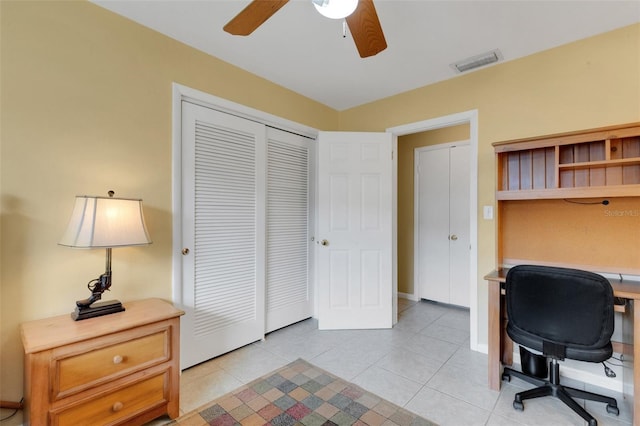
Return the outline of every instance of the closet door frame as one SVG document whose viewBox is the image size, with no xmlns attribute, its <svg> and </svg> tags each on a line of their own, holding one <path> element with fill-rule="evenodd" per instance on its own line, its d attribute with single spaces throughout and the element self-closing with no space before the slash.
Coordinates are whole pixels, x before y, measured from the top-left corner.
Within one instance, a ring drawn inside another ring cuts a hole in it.
<svg viewBox="0 0 640 426">
<path fill-rule="evenodd" d="M 318 130 L 313 128 L 209 94 L 177 83 L 172 83 L 172 214 L 173 218 L 172 225 L 172 301 L 179 307 L 183 305 L 182 294 L 182 248 L 184 247 L 182 239 L 182 189 L 181 185 L 182 175 L 182 154 L 181 149 L 182 127 L 182 102 L 186 101 L 222 112 L 233 115 L 313 139 L 317 138 Z M 315 273 L 314 256 L 310 255 L 309 259 L 311 287 L 314 289 L 312 294 L 314 307 L 317 299 L 315 296 L 316 288 L 314 284 Z M 313 164 L 313 176 L 317 167 L 317 145 L 313 153 L 315 160 Z"/>
</svg>

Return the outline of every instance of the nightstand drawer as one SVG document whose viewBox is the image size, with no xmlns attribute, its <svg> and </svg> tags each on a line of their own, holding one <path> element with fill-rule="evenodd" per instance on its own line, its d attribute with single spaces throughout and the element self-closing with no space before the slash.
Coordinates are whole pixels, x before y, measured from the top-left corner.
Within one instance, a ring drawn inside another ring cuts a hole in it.
<svg viewBox="0 0 640 426">
<path fill-rule="evenodd" d="M 109 393 L 100 395 L 65 409 L 51 413 L 51 422 L 53 426 L 105 425 L 118 423 L 166 403 L 168 398 L 164 390 L 169 388 L 168 381 L 168 375 L 166 372 Z"/>
<path fill-rule="evenodd" d="M 97 339 L 92 342 L 92 348 L 87 349 L 87 344 L 73 345 L 57 352 L 52 359 L 52 401 L 100 384 L 169 360 L 171 355 L 169 348 L 169 328 L 159 329 L 155 328 L 149 329 L 141 329 L 131 332 L 126 332 L 104 339 Z"/>
</svg>

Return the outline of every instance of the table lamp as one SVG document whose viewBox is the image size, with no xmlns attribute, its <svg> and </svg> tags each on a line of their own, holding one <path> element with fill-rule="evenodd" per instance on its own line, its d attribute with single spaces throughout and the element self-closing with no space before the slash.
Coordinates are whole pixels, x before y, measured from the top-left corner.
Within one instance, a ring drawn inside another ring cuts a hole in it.
<svg viewBox="0 0 640 426">
<path fill-rule="evenodd" d="M 59 244 L 65 246 L 76 248 L 106 248 L 106 271 L 96 279 L 90 281 L 87 285 L 92 294 L 89 298 L 77 301 L 75 311 L 70 314 L 73 320 L 81 320 L 123 311 L 122 303 L 116 300 L 94 303 L 101 299 L 103 292 L 110 289 L 112 276 L 111 267 L 112 248 L 143 245 L 147 245 L 151 243 L 145 224 L 142 209 L 142 199 L 113 198 L 114 192 L 109 190 L 108 197 L 88 196 L 76 196 L 75 205 L 68 226 Z"/>
</svg>

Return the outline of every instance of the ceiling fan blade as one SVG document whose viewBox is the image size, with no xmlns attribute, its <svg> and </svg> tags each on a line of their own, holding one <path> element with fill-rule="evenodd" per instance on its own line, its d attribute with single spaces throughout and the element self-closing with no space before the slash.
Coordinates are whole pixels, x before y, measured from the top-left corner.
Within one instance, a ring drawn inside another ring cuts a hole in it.
<svg viewBox="0 0 640 426">
<path fill-rule="evenodd" d="M 254 0 L 222 28 L 231 35 L 240 35 L 244 36 L 249 35 L 286 4 L 290 0 Z"/>
<path fill-rule="evenodd" d="M 373 56 L 387 48 L 387 45 L 378 17 L 375 7 L 372 0 L 359 0 L 357 8 L 346 20 L 359 53 L 362 58 Z"/>
</svg>

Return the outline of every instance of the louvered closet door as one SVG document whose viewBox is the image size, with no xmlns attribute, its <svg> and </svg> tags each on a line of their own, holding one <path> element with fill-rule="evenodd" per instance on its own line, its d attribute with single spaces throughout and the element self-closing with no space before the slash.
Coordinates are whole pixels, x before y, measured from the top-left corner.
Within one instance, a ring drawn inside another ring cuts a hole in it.
<svg viewBox="0 0 640 426">
<path fill-rule="evenodd" d="M 182 140 L 182 199 L 183 246 L 190 251 L 183 255 L 183 275 L 182 292 L 185 315 L 181 322 L 181 355 L 183 369 L 260 339 L 264 336 L 264 215 L 261 211 L 264 201 L 265 126 L 261 124 L 188 103 L 183 101 Z"/>
<path fill-rule="evenodd" d="M 311 177 L 312 140 L 273 128 L 268 128 L 267 137 L 267 208 L 266 313 L 266 331 L 269 332 L 310 317 L 312 313 L 310 280 L 311 224 L 311 194 L 310 187 Z"/>
</svg>

